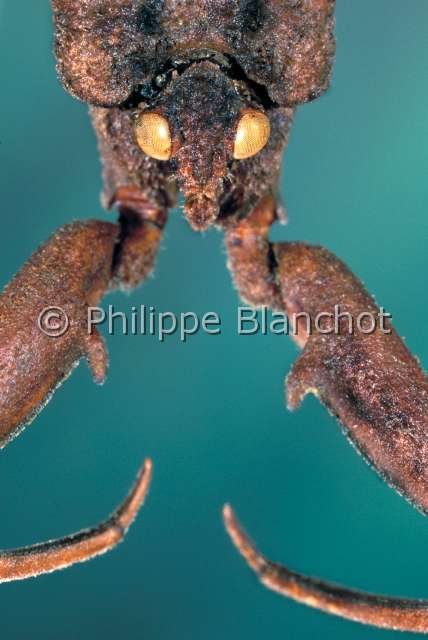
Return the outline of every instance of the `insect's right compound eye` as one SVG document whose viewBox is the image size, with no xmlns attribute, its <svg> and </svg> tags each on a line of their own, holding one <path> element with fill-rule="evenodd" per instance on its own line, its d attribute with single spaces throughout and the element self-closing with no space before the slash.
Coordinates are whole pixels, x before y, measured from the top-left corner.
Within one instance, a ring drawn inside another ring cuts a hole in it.
<svg viewBox="0 0 428 640">
<path fill-rule="evenodd" d="M 145 112 L 140 115 L 137 120 L 135 126 L 135 133 L 138 144 L 145 154 L 153 158 L 159 160 L 169 160 L 171 157 L 172 143 L 170 130 L 168 122 L 165 118 L 158 113 L 152 112 Z"/>
</svg>

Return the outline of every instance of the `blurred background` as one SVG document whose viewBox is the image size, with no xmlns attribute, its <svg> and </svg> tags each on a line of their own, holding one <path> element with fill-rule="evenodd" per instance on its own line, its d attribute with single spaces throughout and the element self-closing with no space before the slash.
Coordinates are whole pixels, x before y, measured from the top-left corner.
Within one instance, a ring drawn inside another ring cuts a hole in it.
<svg viewBox="0 0 428 640">
<path fill-rule="evenodd" d="M 311 610 L 263 589 L 243 563 L 225 535 L 220 516 L 222 504 L 229 500 L 265 554 L 298 570 L 371 591 L 428 598 L 426 547 L 428 521 L 378 479 L 342 436 L 336 422 L 312 396 L 295 415 L 284 410 L 283 381 L 298 353 L 290 338 L 274 336 L 237 337 L 235 323 L 238 300 L 226 268 L 222 236 L 215 229 L 201 236 L 192 232 L 178 210 L 172 213 L 153 278 L 131 296 L 113 295 L 104 301 L 126 311 L 133 305 L 152 305 L 159 311 L 217 311 L 223 327 L 221 336 L 198 334 L 182 345 L 176 335 L 161 344 L 153 337 L 115 335 L 107 338 L 112 367 L 105 387 L 96 388 L 84 363 L 79 367 L 32 426 L 0 454 L 1 520 L 0 547 L 13 547 L 60 536 L 104 519 L 124 496 L 142 459 L 150 454 L 155 465 L 151 495 L 123 545 L 109 555 L 56 574 L 0 586 L 1 638 L 85 639 L 102 638 L 187 639 L 271 639 L 344 638 L 355 640 L 393 637 L 393 633 L 367 628 Z M 321 243 L 345 260 L 387 310 L 412 351 L 428 366 L 426 271 L 427 263 L 428 65 L 426 0 L 363 0 L 337 3 L 337 60 L 332 89 L 323 99 L 299 109 L 284 163 L 282 188 L 290 219 L 289 226 L 275 229 L 272 237 Z M 84 105 L 67 96 L 55 77 L 49 2 L 18 3 L 5 0 L 0 2 L 1 101 L 0 105 L 1 281 L 5 285 L 33 250 L 61 225 L 77 218 L 112 218 L 99 205 L 101 183 L 96 144 Z"/>
</svg>

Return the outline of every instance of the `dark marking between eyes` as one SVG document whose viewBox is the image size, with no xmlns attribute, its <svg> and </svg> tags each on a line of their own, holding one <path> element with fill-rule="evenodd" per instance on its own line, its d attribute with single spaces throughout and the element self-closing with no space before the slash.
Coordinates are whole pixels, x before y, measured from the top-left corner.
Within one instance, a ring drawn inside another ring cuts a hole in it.
<svg viewBox="0 0 428 640">
<path fill-rule="evenodd" d="M 161 16 L 164 0 L 146 0 L 143 7 L 139 12 L 138 19 L 138 27 L 141 32 L 147 35 L 154 35 L 160 33 L 161 29 Z"/>
<path fill-rule="evenodd" d="M 247 31 L 256 32 L 260 30 L 264 24 L 266 16 L 266 7 L 265 0 L 240 0 L 240 13 L 242 24 L 242 28 L 243 32 Z"/>
</svg>

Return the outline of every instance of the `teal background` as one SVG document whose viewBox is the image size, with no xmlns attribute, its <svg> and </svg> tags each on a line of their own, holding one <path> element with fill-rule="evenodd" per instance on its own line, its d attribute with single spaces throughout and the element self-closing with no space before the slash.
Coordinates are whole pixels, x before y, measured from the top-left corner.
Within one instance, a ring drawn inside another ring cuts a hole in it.
<svg viewBox="0 0 428 640">
<path fill-rule="evenodd" d="M 263 589 L 235 552 L 223 530 L 220 515 L 222 503 L 230 500 L 264 553 L 299 570 L 364 589 L 400 595 L 428 597 L 427 521 L 380 481 L 351 448 L 328 413 L 310 396 L 295 415 L 284 410 L 283 379 L 298 354 L 290 339 L 277 336 L 238 337 L 234 326 L 238 300 L 227 272 L 221 234 L 213 230 L 201 236 L 192 232 L 178 210 L 171 215 L 154 277 L 131 296 L 115 295 L 105 299 L 123 310 L 139 304 L 154 305 L 158 310 L 218 312 L 223 320 L 222 336 L 199 335 L 180 345 L 177 335 L 161 344 L 154 338 L 114 335 L 107 340 L 112 364 L 105 387 L 93 386 L 87 367 L 82 363 L 34 424 L 0 454 L 0 546 L 7 548 L 59 536 L 103 520 L 125 494 L 143 457 L 152 456 L 156 470 L 149 498 L 123 545 L 109 555 L 49 576 L 0 586 L 1 637 L 5 639 L 143 638 L 147 640 L 261 638 L 302 640 L 313 637 L 359 639 L 393 638 L 393 633 L 364 627 L 310 610 Z M 290 218 L 288 227 L 273 230 L 275 239 L 300 239 L 324 245 L 342 257 L 390 312 L 412 351 L 428 366 L 426 282 L 428 103 L 427 0 L 342 0 L 337 9 L 338 51 L 333 86 L 324 98 L 299 110 L 284 164 L 282 187 Z M 62 90 L 55 77 L 49 7 L 47 1 L 0 2 L 1 100 L 0 104 L 1 282 L 6 283 L 40 242 L 61 225 L 77 218 L 108 217 L 99 204 L 101 182 L 96 146 L 85 108 Z"/>
</svg>

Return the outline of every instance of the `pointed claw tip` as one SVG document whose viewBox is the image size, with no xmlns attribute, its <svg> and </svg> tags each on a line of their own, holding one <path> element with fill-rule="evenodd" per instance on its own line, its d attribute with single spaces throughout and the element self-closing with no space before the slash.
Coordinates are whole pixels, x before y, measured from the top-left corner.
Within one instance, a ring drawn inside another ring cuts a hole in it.
<svg viewBox="0 0 428 640">
<path fill-rule="evenodd" d="M 147 493 L 150 485 L 153 473 L 153 464 L 151 458 L 146 458 L 144 461 L 142 466 L 139 471 L 135 487 L 135 492 L 141 495 L 143 500 Z"/>
<path fill-rule="evenodd" d="M 223 520 L 224 518 L 225 522 L 233 518 L 233 511 L 231 505 L 228 503 L 226 503 L 223 507 L 223 512 L 222 510 L 223 516 Z"/>
<path fill-rule="evenodd" d="M 143 465 L 141 468 L 139 476 L 140 476 L 141 480 L 144 480 L 148 484 L 149 484 L 152 478 L 153 474 L 153 463 L 151 458 L 146 458 L 143 463 Z"/>
<path fill-rule="evenodd" d="M 130 492 L 122 504 L 118 509 L 116 513 L 117 520 L 126 532 L 132 523 L 145 500 L 151 483 L 153 465 L 151 459 L 147 458 L 144 462 L 137 475 L 136 480 Z"/>
<path fill-rule="evenodd" d="M 260 554 L 255 545 L 241 526 L 230 504 L 226 504 L 223 508 L 223 518 L 225 527 L 232 541 L 249 566 L 258 574 L 262 573 L 266 567 L 267 563 L 263 556 Z"/>
<path fill-rule="evenodd" d="M 153 463 L 151 459 L 152 458 L 146 458 L 144 461 L 142 469 L 142 471 L 145 475 L 146 474 L 151 477 L 152 476 L 153 468 Z"/>
<path fill-rule="evenodd" d="M 241 530 L 240 526 L 233 510 L 230 504 L 226 503 L 223 508 L 223 519 L 224 525 L 228 533 L 235 545 L 239 547 L 239 540 L 243 532 Z"/>
<path fill-rule="evenodd" d="M 223 518 L 225 527 L 227 531 L 233 542 L 240 552 L 244 555 L 244 548 L 249 545 L 249 540 L 246 534 L 239 523 L 232 508 L 230 504 L 226 504 L 223 509 Z"/>
</svg>

